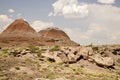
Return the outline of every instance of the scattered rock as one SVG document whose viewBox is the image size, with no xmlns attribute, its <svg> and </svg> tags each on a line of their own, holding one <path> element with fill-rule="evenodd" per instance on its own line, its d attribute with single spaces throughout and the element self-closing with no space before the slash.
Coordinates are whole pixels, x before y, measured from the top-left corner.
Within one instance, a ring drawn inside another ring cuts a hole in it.
<svg viewBox="0 0 120 80">
<path fill-rule="evenodd" d="M 62 61 L 63 62 L 68 62 L 68 58 L 67 57 L 65 54 L 66 53 L 57 52 L 53 54 L 57 54 L 57 58 L 58 56 Z M 57 62 L 58 62 L 58 61 L 57 60 Z"/>
<path fill-rule="evenodd" d="M 90 56 L 93 55 L 93 51 L 92 48 L 88 47 L 84 47 L 78 46 L 80 47 L 69 47 L 68 49 L 64 48 L 63 47 L 60 51 L 48 52 L 41 55 L 47 58 L 53 59 L 56 60 L 54 61 L 58 63 L 61 62 L 76 62 L 80 60 L 81 59 L 85 59 L 85 60 L 89 59 L 89 54 Z"/>
<path fill-rule="evenodd" d="M 59 55 L 58 54 L 54 54 L 53 57 L 56 63 L 60 63 L 63 62 L 61 58 L 57 56 Z"/>
<path fill-rule="evenodd" d="M 120 48 L 116 48 L 112 50 L 114 51 L 112 53 L 115 55 L 120 55 Z"/>
<path fill-rule="evenodd" d="M 93 56 L 95 57 L 93 58 L 97 65 L 98 64 L 100 66 L 104 66 L 109 67 L 114 65 L 114 61 L 112 57 L 101 57 L 103 56 L 96 54 L 98 55 Z"/>
<path fill-rule="evenodd" d="M 69 61 L 73 62 L 76 61 L 77 58 L 76 57 L 71 51 L 67 56 L 69 60 Z"/>
<path fill-rule="evenodd" d="M 12 50 L 10 53 L 15 57 L 19 57 L 21 54 L 22 53 L 18 50 Z"/>
<path fill-rule="evenodd" d="M 117 54 L 113 53 L 113 52 L 117 51 L 115 52 L 119 53 L 119 48 L 113 48 L 109 47 L 111 48 L 102 47 L 97 50 L 99 50 L 98 53 L 94 53 L 93 49 L 91 48 L 93 47 L 87 47 L 80 46 L 76 47 L 61 47 L 59 50 L 55 51 L 49 51 L 51 47 L 45 48 L 44 49 L 38 48 L 37 51 L 38 53 L 39 49 L 42 50 L 42 53 L 39 53 L 42 55 L 38 56 L 42 58 L 42 59 L 46 59 L 45 58 L 49 60 L 50 61 L 58 63 L 66 62 L 69 63 L 75 63 L 79 61 L 81 61 L 81 59 L 83 59 L 101 66 L 105 66 L 107 67 L 115 65 L 118 66 L 120 65 L 120 56 Z M 15 57 L 21 57 L 25 55 L 26 56 L 30 55 L 28 54 L 32 54 L 32 52 L 28 49 L 18 50 L 20 49 L 11 49 L 10 53 Z M 36 57 L 38 57 L 37 54 Z M 32 56 L 34 56 L 33 54 Z"/>
<path fill-rule="evenodd" d="M 77 57 L 78 55 L 78 57 L 82 56 L 83 58 L 83 59 L 87 60 L 89 56 L 89 52 L 87 48 L 85 47 L 80 47 L 78 51 Z"/>
<path fill-rule="evenodd" d="M 26 79 L 27 80 L 35 79 L 35 78 L 44 79 L 44 78 L 50 80 L 51 80 L 52 77 L 52 80 L 67 80 L 68 77 L 68 80 L 74 79 L 75 76 L 77 80 L 81 79 L 87 78 L 92 76 L 93 75 L 88 75 L 88 76 L 85 74 L 91 74 L 95 75 L 91 80 L 96 79 L 94 80 L 98 80 L 100 78 L 106 80 L 104 79 L 108 79 L 111 80 L 119 78 L 120 62 L 120 55 L 112 53 L 112 52 L 117 49 L 110 48 L 106 48 L 102 47 L 98 49 L 97 53 L 94 52 L 91 47 L 85 47 L 81 46 L 77 47 L 64 47 L 60 46 L 60 50 L 54 51 L 53 52 L 49 51 L 52 48 L 50 47 L 45 47 L 41 46 L 43 47 L 39 47 L 34 54 L 29 50 L 31 49 L 23 49 L 22 47 L 22 50 L 17 48 L 16 49 L 14 48 L 7 49 L 8 53 L 12 54 L 10 55 L 6 54 L 7 56 L 8 57 L 0 56 L 0 60 L 1 64 L 0 69 L 2 76 L 4 73 L 8 74 L 4 76 L 11 77 L 8 79 L 13 80 L 15 80 L 15 78 L 21 77 L 21 80 L 25 78 L 22 77 L 25 77 Z M 96 75 L 96 72 L 98 73 L 98 71 L 101 71 L 103 73 L 101 77 L 101 73 Z M 52 61 L 52 63 L 46 62 L 46 60 Z M 104 72 L 108 72 L 109 74 L 105 74 L 104 76 Z M 40 56 L 37 55 L 40 50 Z M 86 75 L 81 78 L 80 74 L 81 75 Z M 113 70 L 111 69 L 105 69 L 108 68 L 113 68 Z M 44 77 L 42 78 L 38 78 L 42 76 Z M 62 63 L 60 64 L 55 64 L 57 63 Z M 26 77 L 27 75 L 28 77 L 28 79 Z M 115 75 L 111 75 L 111 74 L 113 74 Z M 15 55 L 13 56 L 12 56 L 11 55 Z M 70 65 L 75 65 L 73 66 Z M 105 68 L 102 67 L 107 67 Z M 108 76 L 105 75 L 110 75 Z M 119 52 L 118 50 L 117 52 Z M 41 59 L 42 57 L 42 61 Z M 92 69 L 92 73 L 91 71 Z M 93 73 L 94 71 L 95 73 Z M 3 49 L 4 51 L 4 48 Z M 56 63 L 53 63 L 54 62 Z M 67 63 L 69 64 L 66 64 Z M 87 69 L 89 70 L 86 70 Z M 6 73 L 7 72 L 9 73 Z"/>
<path fill-rule="evenodd" d="M 44 57 L 54 59 L 54 57 L 52 53 L 45 53 L 41 55 L 44 56 Z"/>
<path fill-rule="evenodd" d="M 90 47 L 86 47 L 88 51 L 88 55 L 91 56 L 94 54 L 93 49 Z"/>
</svg>

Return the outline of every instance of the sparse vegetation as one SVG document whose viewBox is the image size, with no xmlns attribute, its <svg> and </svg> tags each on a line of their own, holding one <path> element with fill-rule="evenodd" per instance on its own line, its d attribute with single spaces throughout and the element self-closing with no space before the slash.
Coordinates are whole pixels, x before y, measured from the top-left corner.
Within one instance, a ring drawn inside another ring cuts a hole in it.
<svg viewBox="0 0 120 80">
<path fill-rule="evenodd" d="M 37 51 L 37 56 L 40 57 L 42 53 L 45 53 L 46 49 L 40 49 L 38 50 Z"/>
<path fill-rule="evenodd" d="M 14 79 L 19 78 L 21 80 L 35 80 L 36 78 L 52 80 L 59 78 L 63 79 L 64 80 L 118 80 L 118 79 L 120 76 L 120 69 L 113 69 L 109 70 L 108 68 L 103 68 L 102 67 L 103 71 L 96 71 L 88 69 L 85 65 L 81 65 L 80 63 L 72 63 L 72 64 L 61 62 L 62 63 L 58 63 L 47 61 L 47 58 L 43 58 L 45 59 L 43 60 L 40 59 L 44 57 L 40 55 L 43 54 L 50 51 L 50 52 L 54 53 L 54 51 L 59 51 L 60 53 L 60 49 L 64 49 L 63 48 L 59 46 L 55 46 L 47 48 L 43 47 L 29 46 L 27 51 L 30 51 L 31 53 L 27 55 L 23 55 L 19 57 L 9 56 L 10 55 L 6 56 L 8 57 L 0 56 L 0 80 L 5 80 L 9 79 L 16 80 Z M 3 49 L 3 47 L 0 51 L 0 55 L 8 53 L 10 49 Z M 22 51 L 26 49 L 27 48 L 21 48 L 20 51 Z M 95 47 L 95 49 L 93 50 L 99 51 L 99 49 Z M 65 50 L 69 50 L 68 46 L 67 48 L 66 46 Z M 33 56 L 32 52 L 33 53 L 38 56 Z M 16 50 L 15 48 L 12 50 Z M 18 48 L 17 50 L 19 50 Z M 86 65 L 88 65 L 87 63 Z M 9 73 L 8 71 L 9 69 Z M 94 46 L 93 47 L 94 49 Z"/>
<path fill-rule="evenodd" d="M 37 53 L 37 56 L 40 57 L 42 53 L 42 51 L 40 49 Z"/>
<path fill-rule="evenodd" d="M 0 55 L 3 55 L 9 53 L 8 50 L 9 49 L 1 49 L 0 51 Z"/>
<path fill-rule="evenodd" d="M 28 47 L 29 49 L 32 53 L 36 53 L 37 50 L 39 50 L 39 47 L 35 46 L 30 46 Z"/>
<path fill-rule="evenodd" d="M 55 79 L 55 74 L 52 72 L 51 72 L 47 74 L 46 73 L 45 78 L 50 79 Z"/>
<path fill-rule="evenodd" d="M 93 43 L 92 43 L 88 45 L 86 46 L 88 47 L 93 47 Z"/>
<path fill-rule="evenodd" d="M 57 45 L 55 46 L 49 50 L 50 52 L 59 51 L 60 50 L 60 46 Z"/>
</svg>

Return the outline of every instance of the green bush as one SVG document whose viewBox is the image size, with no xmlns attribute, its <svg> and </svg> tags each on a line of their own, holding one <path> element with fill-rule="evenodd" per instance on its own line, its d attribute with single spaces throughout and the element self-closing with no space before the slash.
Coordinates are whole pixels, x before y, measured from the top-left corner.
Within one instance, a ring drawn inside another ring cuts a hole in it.
<svg viewBox="0 0 120 80">
<path fill-rule="evenodd" d="M 50 52 L 59 51 L 60 50 L 60 46 L 57 45 L 55 46 L 49 50 Z"/>
<path fill-rule="evenodd" d="M 29 49 L 32 53 L 36 53 L 37 50 L 39 50 L 39 47 L 34 46 L 30 46 L 28 47 Z"/>
<path fill-rule="evenodd" d="M 39 50 L 37 53 L 37 56 L 40 57 L 43 52 L 41 51 L 43 50 Z"/>
<path fill-rule="evenodd" d="M 90 44 L 85 47 L 93 47 L 93 43 Z"/>
<path fill-rule="evenodd" d="M 0 55 L 3 55 L 9 53 L 8 50 L 9 49 L 3 49 L 1 50 L 0 51 Z"/>
</svg>

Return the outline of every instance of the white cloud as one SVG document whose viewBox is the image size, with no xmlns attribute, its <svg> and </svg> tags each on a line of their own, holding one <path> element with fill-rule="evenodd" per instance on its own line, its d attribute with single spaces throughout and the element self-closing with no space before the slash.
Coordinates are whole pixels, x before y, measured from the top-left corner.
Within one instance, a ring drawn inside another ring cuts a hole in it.
<svg viewBox="0 0 120 80">
<path fill-rule="evenodd" d="M 90 22 L 88 26 L 89 26 L 88 31 L 87 29 L 86 35 L 89 36 L 89 40 L 93 41 L 92 42 L 100 44 L 101 43 L 105 43 L 103 44 L 108 43 L 120 43 L 119 40 L 120 40 L 119 35 L 120 37 L 120 30 L 119 32 L 120 28 L 120 22 L 119 24 L 120 18 L 120 8 L 114 7 L 116 6 L 108 5 L 103 5 L 91 4 L 93 5 L 89 5 L 90 10 L 89 8 L 90 12 L 91 10 L 91 15 L 89 17 L 89 22 Z M 94 11 L 97 10 L 99 11 Z"/>
<path fill-rule="evenodd" d="M 99 43 L 118 43 L 120 39 L 119 37 L 120 35 L 120 30 L 119 32 L 120 28 L 120 22 L 119 24 L 120 18 L 120 8 L 110 5 L 103 5 L 91 4 L 93 5 L 89 5 L 89 10 L 91 11 L 91 15 L 89 17 L 90 20 L 89 23 L 90 21 L 89 26 L 89 30 L 88 29 L 87 34 L 90 29 L 91 30 L 93 30 L 93 32 L 92 32 L 90 37 L 91 39 L 95 39 L 94 42 L 98 42 L 99 39 Z M 97 11 L 94 10 L 99 10 Z M 95 29 L 98 28 L 97 30 Z M 96 28 L 93 28 L 94 27 Z"/>
<path fill-rule="evenodd" d="M 9 19 L 7 15 L 0 15 L 0 21 L 5 22 L 7 22 L 11 21 L 10 17 Z"/>
<path fill-rule="evenodd" d="M 32 28 L 33 26 L 36 31 L 40 31 L 42 29 L 49 27 L 55 27 L 54 23 L 50 22 L 46 22 L 39 20 L 34 21 L 32 24 Z"/>
<path fill-rule="evenodd" d="M 111 4 L 115 3 L 115 0 L 97 0 L 98 2 L 106 4 Z"/>
<path fill-rule="evenodd" d="M 8 12 L 10 13 L 14 13 L 16 11 L 12 9 L 9 9 Z"/>
<path fill-rule="evenodd" d="M 7 26 L 8 25 L 12 22 L 12 21 L 13 20 L 6 15 L 2 15 L 1 13 L 0 18 L 0 32 L 4 30 L 2 29 L 5 29 Z"/>
<path fill-rule="evenodd" d="M 106 4 L 111 4 L 115 3 L 115 0 L 97 0 L 98 2 Z"/>
<path fill-rule="evenodd" d="M 92 43 L 97 44 L 106 44 L 110 43 L 111 44 L 120 43 L 120 21 L 119 23 L 120 19 L 120 8 L 110 5 L 104 5 L 94 4 L 90 4 L 88 5 L 89 9 L 88 7 L 89 11 L 89 17 L 88 15 L 87 19 L 82 20 L 85 21 L 88 27 L 87 28 L 85 31 L 82 31 L 82 27 L 81 29 L 79 28 L 75 29 L 77 28 L 68 28 L 64 30 L 68 33 L 72 40 L 73 40 L 82 44 L 88 44 Z M 82 24 L 81 21 L 80 24 Z"/>
<path fill-rule="evenodd" d="M 64 16 L 66 18 L 82 18 L 88 15 L 88 8 L 87 4 L 77 2 L 79 1 L 77 0 L 57 0 L 56 2 L 52 4 L 54 11 L 49 13 L 48 17 L 49 16 Z"/>
</svg>

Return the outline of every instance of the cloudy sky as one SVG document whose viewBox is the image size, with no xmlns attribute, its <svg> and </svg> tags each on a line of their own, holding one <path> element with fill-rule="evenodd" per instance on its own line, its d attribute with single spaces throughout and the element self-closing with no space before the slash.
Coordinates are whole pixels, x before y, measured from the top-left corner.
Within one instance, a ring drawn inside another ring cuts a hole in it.
<svg viewBox="0 0 120 80">
<path fill-rule="evenodd" d="M 23 18 L 29 22 L 32 27 L 38 31 L 47 27 L 57 27 L 63 30 L 69 35 L 72 40 L 77 42 L 81 44 L 92 44 L 90 43 L 97 44 L 114 44 L 119 43 L 120 45 L 120 0 L 0 0 L 0 32 L 2 32 L 10 23 L 16 19 L 21 18 Z"/>
</svg>

